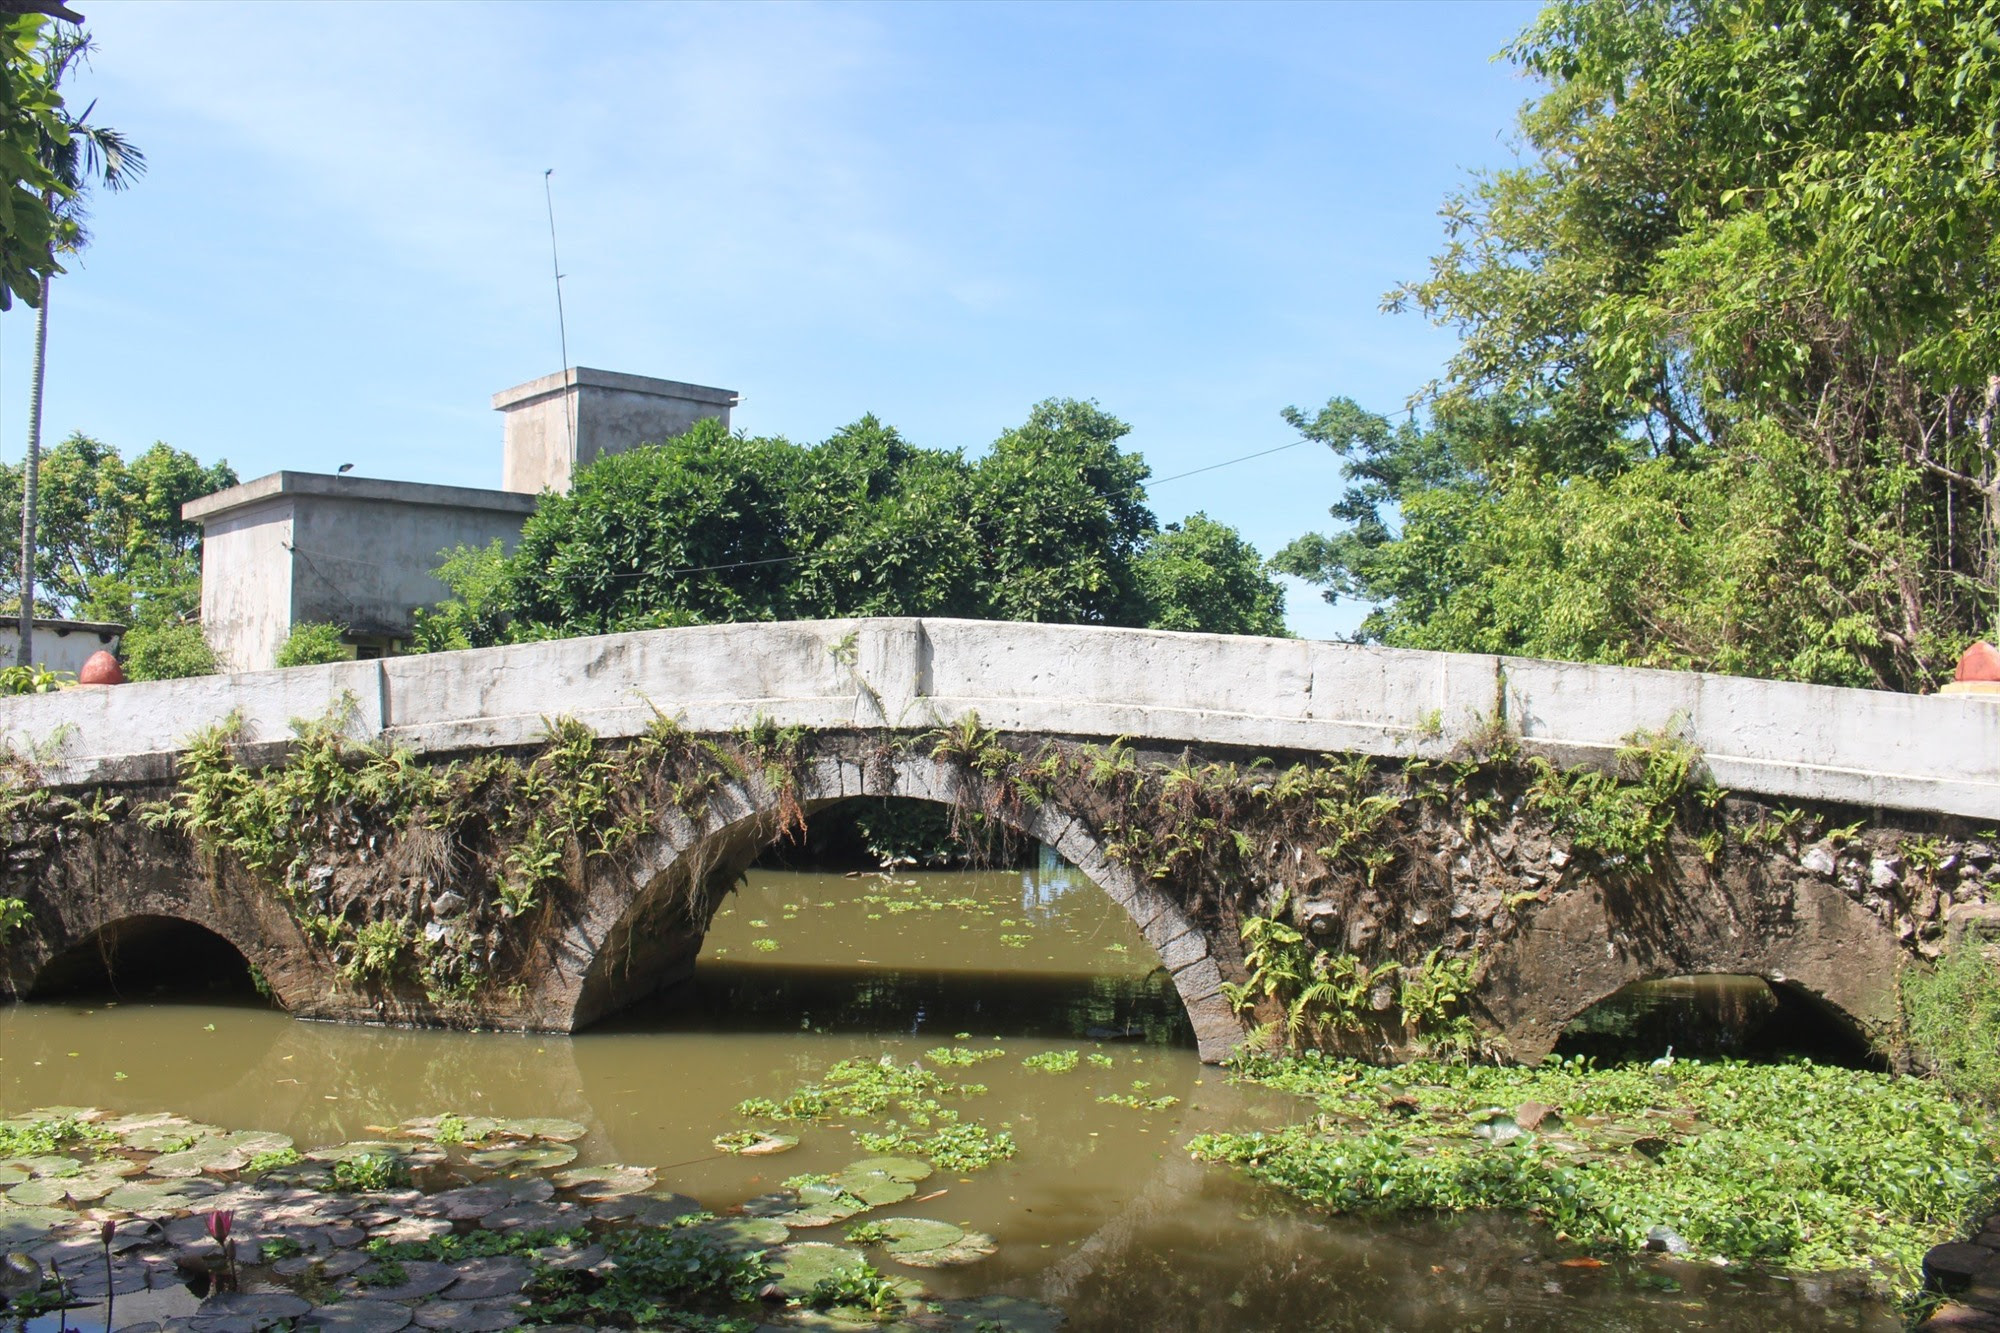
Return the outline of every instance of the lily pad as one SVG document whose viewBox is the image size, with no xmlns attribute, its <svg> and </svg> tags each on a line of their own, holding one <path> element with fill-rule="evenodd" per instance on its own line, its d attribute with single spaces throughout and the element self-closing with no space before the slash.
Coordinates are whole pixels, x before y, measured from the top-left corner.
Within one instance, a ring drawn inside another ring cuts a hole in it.
<svg viewBox="0 0 2000 1333">
<path fill-rule="evenodd" d="M 47 1240 L 50 1232 L 74 1220 L 75 1215 L 65 1210 L 47 1207 L 0 1207 L 0 1250 L 20 1249 Z"/>
<path fill-rule="evenodd" d="M 6 1198 L 10 1204 L 25 1207 L 40 1207 L 60 1204 L 67 1196 L 67 1182 L 60 1178 L 40 1178 L 17 1184 L 6 1191 Z"/>
<path fill-rule="evenodd" d="M 638 1195 L 618 1196 L 596 1204 L 591 1210 L 591 1217 L 601 1221 L 616 1221 L 627 1220 L 649 1226 L 663 1226 L 688 1215 L 702 1211 L 698 1202 L 681 1195 L 669 1194 L 662 1196 Z M 780 1233 L 776 1239 L 765 1243 L 782 1243 L 784 1227 L 775 1223 Z"/>
<path fill-rule="evenodd" d="M 185 1117 L 171 1113 L 161 1112 L 122 1115 L 105 1119 L 97 1126 L 122 1138 L 128 1134 L 143 1129 L 173 1125 L 184 1125 L 189 1123 Z"/>
<path fill-rule="evenodd" d="M 804 1185 L 797 1192 L 798 1203 L 794 1208 L 776 1215 L 776 1219 L 795 1229 L 827 1226 L 847 1219 L 867 1210 L 871 1204 L 830 1182 Z"/>
<path fill-rule="evenodd" d="M 848 1172 L 878 1172 L 896 1179 L 913 1183 L 922 1181 L 933 1174 L 934 1169 L 929 1162 L 914 1158 L 894 1156 L 880 1156 L 858 1160 L 844 1169 Z"/>
<path fill-rule="evenodd" d="M 789 1236 L 788 1228 L 777 1219 L 743 1216 L 719 1217 L 700 1224 L 693 1229 L 731 1249 L 767 1248 L 784 1244 Z"/>
<path fill-rule="evenodd" d="M 571 1228 L 582 1220 L 582 1216 L 573 1204 L 551 1204 L 517 1203 L 487 1214 L 480 1221 L 483 1228 L 490 1230 L 563 1230 Z"/>
<path fill-rule="evenodd" d="M 720 1152 L 745 1156 L 771 1155 L 796 1148 L 799 1141 L 796 1136 L 752 1131 L 743 1131 L 736 1134 L 719 1135 L 712 1139 L 713 1146 Z"/>
<path fill-rule="evenodd" d="M 524 1146 L 497 1147 L 475 1150 L 467 1154 L 467 1160 L 476 1165 L 494 1170 L 541 1170 L 563 1166 L 575 1160 L 578 1151 L 568 1144 L 555 1144 L 548 1146 Z"/>
<path fill-rule="evenodd" d="M 412 1312 L 409 1307 L 391 1302 L 372 1300 L 353 1300 L 314 1309 L 303 1322 L 306 1326 L 319 1328 L 322 1333 L 397 1333 L 411 1322 Z"/>
<path fill-rule="evenodd" d="M 167 1123 L 144 1126 L 120 1133 L 120 1137 L 127 1146 L 137 1150 L 152 1152 L 176 1151 L 188 1146 L 191 1140 L 197 1142 L 223 1133 L 222 1127 L 176 1120 Z"/>
<path fill-rule="evenodd" d="M 555 1175 L 555 1183 L 589 1199 L 603 1199 L 621 1195 L 636 1194 L 651 1188 L 657 1183 L 656 1175 L 650 1168 L 620 1165 L 573 1168 Z"/>
<path fill-rule="evenodd" d="M 295 1147 L 294 1140 L 289 1136 L 280 1133 L 264 1131 L 239 1131 L 225 1136 L 229 1143 L 253 1156 L 261 1154 L 281 1152 Z"/>
<path fill-rule="evenodd" d="M 189 1207 L 194 1196 L 193 1181 L 174 1180 L 158 1182 L 126 1182 L 103 1198 L 104 1207 L 113 1209 L 150 1214 Z"/>
<path fill-rule="evenodd" d="M 499 1129 L 503 1122 L 492 1117 L 457 1117 L 456 1136 L 458 1143 L 476 1144 L 490 1137 Z M 437 1142 L 444 1116 L 430 1116 L 403 1121 L 397 1131 L 418 1138 Z"/>
<path fill-rule="evenodd" d="M 486 1182 L 488 1187 L 499 1190 L 515 1203 L 543 1203 L 552 1199 L 556 1191 L 554 1185 L 546 1178 L 539 1176 L 516 1176 L 518 1177 L 493 1178 Z"/>
<path fill-rule="evenodd" d="M 900 1249 L 892 1242 L 886 1248 L 891 1258 L 904 1265 L 920 1268 L 941 1268 L 968 1265 L 990 1257 L 997 1252 L 997 1244 L 991 1236 L 981 1232 L 965 1231 L 959 1239 L 947 1245 L 924 1249 Z"/>
<path fill-rule="evenodd" d="M 808 1296 L 821 1281 L 851 1271 L 865 1262 L 860 1254 L 849 1248 L 817 1242 L 798 1242 L 781 1246 L 768 1252 L 765 1259 L 772 1272 L 774 1284 L 788 1296 L 798 1299 Z"/>
<path fill-rule="evenodd" d="M 198 1176 L 204 1172 L 229 1172 L 239 1170 L 247 1164 L 251 1153 L 221 1138 L 204 1141 L 187 1150 L 161 1154 L 147 1165 L 152 1175 L 166 1178 Z"/>
<path fill-rule="evenodd" d="M 938 1249 L 957 1243 L 966 1234 L 963 1228 L 949 1222 L 918 1218 L 894 1218 L 871 1224 L 885 1235 L 884 1250 L 892 1255 Z"/>
<path fill-rule="evenodd" d="M 451 1266 L 435 1262 L 408 1260 L 400 1263 L 403 1280 L 395 1285 L 378 1285 L 360 1280 L 372 1272 L 393 1270 L 367 1269 L 342 1283 L 342 1288 L 357 1296 L 375 1300 L 395 1301 L 412 1300 L 437 1294 L 457 1280 L 459 1275 Z"/>
<path fill-rule="evenodd" d="M 514 1310 L 510 1299 L 469 1301 L 443 1300 L 424 1303 L 415 1312 L 415 1321 L 423 1327 L 445 1333 L 494 1333 L 517 1326 L 523 1322 L 523 1315 Z"/>
<path fill-rule="evenodd" d="M 82 1163 L 78 1158 L 52 1154 L 19 1159 L 15 1159 L 18 1164 L 26 1168 L 33 1177 L 40 1178 L 73 1175 L 82 1169 Z"/>
<path fill-rule="evenodd" d="M 21 1183 L 30 1178 L 30 1173 L 26 1167 L 12 1161 L 0 1162 L 0 1190 Z"/>
<path fill-rule="evenodd" d="M 880 1171 L 858 1171 L 850 1168 L 833 1177 L 829 1184 L 835 1188 L 861 1200 L 871 1207 L 883 1207 L 912 1197 L 916 1191 L 915 1185 Z"/>
<path fill-rule="evenodd" d="M 583 1124 L 564 1119 L 543 1117 L 510 1119 L 499 1121 L 496 1132 L 510 1137 L 567 1143 L 583 1138 L 588 1131 Z"/>
<path fill-rule="evenodd" d="M 384 1156 L 400 1160 L 406 1159 L 409 1152 L 408 1146 L 381 1140 L 358 1140 L 313 1149 L 303 1155 L 307 1160 L 329 1163 L 347 1160 L 364 1156 Z"/>
<path fill-rule="evenodd" d="M 286 1292 L 220 1292 L 206 1299 L 191 1320 L 191 1326 L 197 1330 L 245 1328 L 268 1328 L 309 1313 L 310 1302 Z"/>
</svg>

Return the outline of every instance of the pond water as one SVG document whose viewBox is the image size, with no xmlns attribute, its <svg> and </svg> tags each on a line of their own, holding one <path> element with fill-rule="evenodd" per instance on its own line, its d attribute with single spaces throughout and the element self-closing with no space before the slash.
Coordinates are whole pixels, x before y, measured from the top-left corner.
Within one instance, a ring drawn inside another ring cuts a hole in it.
<svg viewBox="0 0 2000 1333">
<path fill-rule="evenodd" d="M 722 1212 L 800 1173 L 834 1171 L 862 1155 L 844 1122 L 804 1127 L 796 1150 L 763 1159 L 718 1154 L 711 1139 L 749 1124 L 734 1109 L 745 1097 L 781 1098 L 843 1058 L 912 1060 L 940 1044 L 1006 1051 L 957 1075 L 988 1085 L 964 1113 L 1015 1136 L 1019 1155 L 977 1173 L 938 1172 L 919 1198 L 868 1216 L 933 1216 L 993 1234 L 1000 1246 L 992 1259 L 966 1269 L 913 1272 L 945 1297 L 1003 1290 L 1062 1306 L 1075 1329 L 1629 1330 L 1901 1327 L 1892 1310 L 1839 1279 L 1786 1280 L 1660 1258 L 1569 1268 L 1574 1249 L 1530 1222 L 1498 1216 L 1390 1221 L 1321 1217 L 1217 1168 L 1191 1163 L 1182 1146 L 1199 1131 L 1296 1119 L 1296 1100 L 1234 1087 L 1197 1061 L 1178 999 L 1142 936 L 1100 889 L 1056 866 L 1045 870 L 850 876 L 758 869 L 719 913 L 692 984 L 576 1037 L 411 1031 L 299 1022 L 252 1004 L 98 998 L 0 1007 L 0 1113 L 53 1103 L 179 1112 L 228 1127 L 282 1130 L 305 1147 L 370 1136 L 372 1128 L 427 1114 L 567 1117 L 589 1126 L 582 1160 L 651 1165 L 672 1188 Z M 1027 1057 L 1072 1051 L 1081 1057 L 1069 1073 L 1024 1066 Z M 1174 1101 L 1151 1111 L 1098 1100 L 1113 1095 Z"/>
</svg>

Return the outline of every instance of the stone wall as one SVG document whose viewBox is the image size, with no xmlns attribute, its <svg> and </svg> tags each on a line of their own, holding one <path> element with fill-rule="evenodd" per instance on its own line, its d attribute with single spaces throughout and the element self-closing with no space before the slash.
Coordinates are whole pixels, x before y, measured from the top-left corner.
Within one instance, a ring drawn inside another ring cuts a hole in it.
<svg viewBox="0 0 2000 1333">
<path fill-rule="evenodd" d="M 1302 933 L 1320 969 L 1357 964 L 1382 979 L 1307 1033 L 1312 1041 L 1390 1057 L 1433 1045 L 1441 1034 L 1407 1020 L 1399 987 L 1441 959 L 1467 967 L 1473 988 L 1454 1012 L 1487 1054 L 1537 1060 L 1575 1014 L 1629 982 L 1690 973 L 1756 974 L 1801 993 L 1885 1048 L 1898 1042 L 1897 972 L 1937 955 L 1953 926 L 1986 920 L 2000 882 L 1992 838 L 1961 819 L 1718 796 L 1693 781 L 1662 798 L 1674 825 L 1654 849 L 1623 855 L 1549 803 L 1552 777 L 1498 730 L 1446 760 L 1333 761 L 1298 749 L 1142 746 L 980 728 L 776 730 L 671 734 L 671 748 L 631 766 L 627 803 L 564 844 L 560 875 L 527 911 L 505 911 L 499 885 L 519 836 L 493 813 L 498 797 L 469 794 L 442 847 L 429 820 L 394 802 L 351 796 L 295 810 L 297 860 L 259 874 L 200 830 L 160 818 L 186 791 L 160 776 L 7 793 L 0 897 L 23 901 L 28 920 L 0 944 L 0 991 L 29 995 L 117 923 L 142 918 L 186 919 L 229 940 L 262 974 L 280 1004 L 305 1017 L 571 1031 L 689 975 L 712 910 L 759 850 L 799 818 L 847 797 L 890 794 L 976 809 L 1056 848 L 1130 912 L 1176 983 L 1205 1057 L 1220 1059 L 1258 1025 L 1281 1019 L 1286 994 L 1256 996 L 1239 1013 L 1224 986 L 1249 986 L 1242 927 L 1273 912 Z M 405 759 L 435 773 L 546 762 L 546 747 L 518 746 Z M 375 929 L 407 953 L 378 973 L 356 970 L 363 932 Z M 591 843 L 614 820 L 643 809 L 643 827 L 607 855 Z M 250 768 L 284 759 L 284 747 L 246 739 L 236 751 Z M 596 752 L 610 761 L 642 742 L 600 738 Z M 354 748 L 346 761 L 359 766 L 386 754 Z M 457 968 L 446 981 L 430 964 L 442 955 Z"/>
</svg>

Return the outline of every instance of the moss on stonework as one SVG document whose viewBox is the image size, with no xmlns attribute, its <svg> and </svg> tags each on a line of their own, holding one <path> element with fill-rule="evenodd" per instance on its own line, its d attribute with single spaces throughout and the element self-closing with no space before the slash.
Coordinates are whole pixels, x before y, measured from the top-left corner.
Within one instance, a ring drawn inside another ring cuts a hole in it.
<svg viewBox="0 0 2000 1333">
<path fill-rule="evenodd" d="M 664 717 L 633 738 L 603 739 L 575 719 L 551 718 L 537 747 L 436 757 L 349 738 L 339 711 L 302 724 L 275 763 L 243 744 L 233 722 L 191 738 L 171 792 L 43 788 L 28 767 L 0 782 L 0 949 L 33 949 L 56 901 L 95 874 L 132 816 L 265 884 L 331 973 L 361 994 L 425 1002 L 442 1018 L 482 1018 L 519 1001 L 541 941 L 604 874 L 629 877 L 637 845 L 682 820 L 697 834 L 685 865 L 704 864 L 718 846 L 709 804 L 726 784 L 747 783 L 780 838 L 803 829 L 813 765 L 829 759 L 860 768 L 871 791 L 893 794 L 898 763 L 915 758 L 940 765 L 952 832 L 963 841 L 1070 820 L 1113 863 L 1159 888 L 1202 933 L 1244 1018 L 1282 1044 L 1381 1055 L 1477 1053 L 1488 1046 L 1476 1000 L 1479 960 L 1494 956 L 1546 902 L 1588 884 L 1642 908 L 1731 877 L 1745 883 L 1772 868 L 1831 879 L 1928 957 L 1942 948 L 1941 905 L 1963 900 L 1977 845 L 1913 831 L 1840 824 L 1832 815 L 1731 798 L 1706 780 L 1698 754 L 1667 734 L 1637 734 L 1605 769 L 1559 767 L 1492 727 L 1445 759 L 1332 756 L 1283 764 L 1242 752 L 1142 750 L 1122 739 L 1103 744 L 999 735 L 972 713 L 931 732 L 818 732 L 762 719 L 732 736 L 697 737 Z M 698 870 L 685 876 L 688 898 L 651 904 L 650 927 L 704 926 L 709 882 Z M 1866 885 L 1889 862 L 1901 869 L 1879 894 Z"/>
</svg>

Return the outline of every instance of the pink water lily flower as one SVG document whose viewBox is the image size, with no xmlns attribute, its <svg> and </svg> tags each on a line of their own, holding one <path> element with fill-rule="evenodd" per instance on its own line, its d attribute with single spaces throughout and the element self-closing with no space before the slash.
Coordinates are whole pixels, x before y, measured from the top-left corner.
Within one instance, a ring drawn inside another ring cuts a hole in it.
<svg viewBox="0 0 2000 1333">
<path fill-rule="evenodd" d="M 227 1244 L 230 1235 L 234 1214 L 234 1210 L 219 1210 L 207 1214 L 206 1227 L 208 1234 L 220 1244 Z"/>
</svg>

